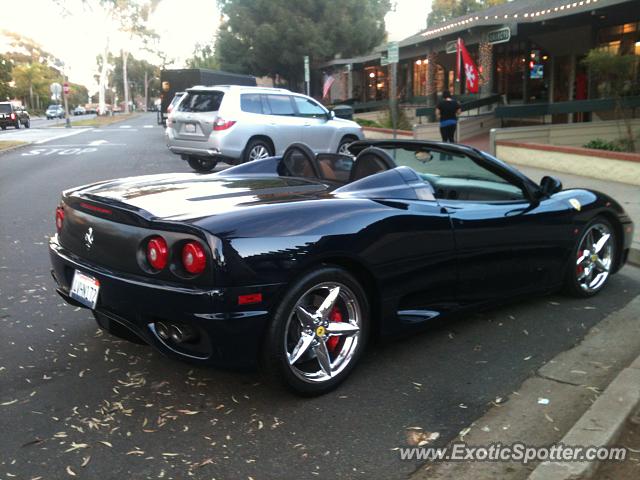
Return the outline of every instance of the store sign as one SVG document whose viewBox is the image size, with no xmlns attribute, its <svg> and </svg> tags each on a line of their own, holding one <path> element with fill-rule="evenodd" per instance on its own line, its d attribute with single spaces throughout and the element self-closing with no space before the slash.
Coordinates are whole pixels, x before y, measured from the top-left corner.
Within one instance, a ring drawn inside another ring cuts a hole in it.
<svg viewBox="0 0 640 480">
<path fill-rule="evenodd" d="M 390 63 L 387 56 L 381 56 L 380 61 L 380 65 L 382 66 L 386 66 Z"/>
<path fill-rule="evenodd" d="M 495 44 L 509 42 L 511 38 L 511 31 L 510 27 L 506 26 L 496 30 L 489 31 L 487 34 L 487 42 L 490 44 Z"/>
<path fill-rule="evenodd" d="M 446 53 L 450 54 L 458 52 L 457 51 L 457 40 L 453 40 L 446 43 L 446 47 L 445 49 Z"/>
</svg>

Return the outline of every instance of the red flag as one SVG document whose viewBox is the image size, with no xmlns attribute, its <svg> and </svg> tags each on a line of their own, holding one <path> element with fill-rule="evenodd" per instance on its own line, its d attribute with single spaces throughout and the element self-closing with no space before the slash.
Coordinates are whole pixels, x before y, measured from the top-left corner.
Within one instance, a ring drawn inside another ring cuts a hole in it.
<svg viewBox="0 0 640 480">
<path fill-rule="evenodd" d="M 467 50 L 462 40 L 459 37 L 458 42 L 458 79 L 459 75 L 460 55 L 462 57 L 462 61 L 464 65 L 467 91 L 470 93 L 478 93 L 479 89 L 479 75 L 478 70 L 471 56 Z"/>
</svg>

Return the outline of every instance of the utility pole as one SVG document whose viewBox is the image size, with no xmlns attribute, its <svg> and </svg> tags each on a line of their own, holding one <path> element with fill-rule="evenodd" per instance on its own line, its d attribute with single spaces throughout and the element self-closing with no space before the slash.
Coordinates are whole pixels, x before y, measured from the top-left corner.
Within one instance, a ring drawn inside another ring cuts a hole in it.
<svg viewBox="0 0 640 480">
<path fill-rule="evenodd" d="M 63 62 L 62 66 L 63 80 L 63 89 L 62 89 L 64 105 L 65 113 L 65 128 L 71 128 L 71 123 L 69 113 L 67 95 L 69 92 L 69 86 L 67 81 L 65 64 Z"/>
<path fill-rule="evenodd" d="M 310 96 L 310 73 L 309 60 L 309 56 L 304 55 L 304 68 L 305 88 L 305 92 L 307 96 Z"/>
<path fill-rule="evenodd" d="M 390 69 L 390 87 L 389 100 L 393 131 L 393 138 L 396 139 L 397 137 L 397 93 L 396 95 L 397 87 L 397 64 L 399 60 L 399 47 L 398 42 L 389 42 L 388 46 L 387 59 Z"/>
</svg>

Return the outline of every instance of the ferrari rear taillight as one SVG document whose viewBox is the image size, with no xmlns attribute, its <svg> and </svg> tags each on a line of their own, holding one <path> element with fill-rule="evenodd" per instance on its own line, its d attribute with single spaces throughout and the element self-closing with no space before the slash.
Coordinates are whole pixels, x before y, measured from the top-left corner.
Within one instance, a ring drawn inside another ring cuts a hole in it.
<svg viewBox="0 0 640 480">
<path fill-rule="evenodd" d="M 146 256 L 151 267 L 157 270 L 163 270 L 168 262 L 169 253 L 166 241 L 161 236 L 155 236 L 150 239 L 147 244 L 147 249 Z"/>
<path fill-rule="evenodd" d="M 61 232 L 64 222 L 64 217 L 65 215 L 64 210 L 62 206 L 57 206 L 56 211 L 55 218 L 56 228 L 59 234 Z"/>
<path fill-rule="evenodd" d="M 206 266 L 206 254 L 204 249 L 200 243 L 196 241 L 190 241 L 183 246 L 182 253 L 182 261 L 184 269 L 191 274 L 196 275 L 202 273 Z"/>
<path fill-rule="evenodd" d="M 216 131 L 222 131 L 228 129 L 233 126 L 236 122 L 237 121 L 228 121 L 220 117 L 218 117 L 214 123 L 213 126 L 213 130 Z"/>
</svg>

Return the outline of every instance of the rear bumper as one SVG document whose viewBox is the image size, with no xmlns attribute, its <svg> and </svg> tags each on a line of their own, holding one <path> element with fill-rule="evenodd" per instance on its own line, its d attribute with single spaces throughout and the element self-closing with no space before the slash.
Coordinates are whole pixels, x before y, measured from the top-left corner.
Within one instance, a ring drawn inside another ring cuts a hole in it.
<svg viewBox="0 0 640 480">
<path fill-rule="evenodd" d="M 124 326 L 167 356 L 199 364 L 238 368 L 255 368 L 269 317 L 269 308 L 261 303 L 239 307 L 233 303 L 240 295 L 252 292 L 261 292 L 264 298 L 274 298 L 280 285 L 267 285 L 238 288 L 208 289 L 182 287 L 126 274 L 115 273 L 83 261 L 60 246 L 56 236 L 51 240 L 49 249 L 53 276 L 57 284 L 57 291 L 69 304 L 83 307 L 68 295 L 75 270 L 79 270 L 99 280 L 100 290 L 96 311 L 106 316 L 109 320 Z M 169 324 L 185 325 L 198 332 L 198 341 L 179 345 L 159 338 L 154 324 L 159 321 Z"/>
<path fill-rule="evenodd" d="M 225 139 L 228 135 L 218 132 L 214 134 L 210 135 L 208 139 L 200 140 L 183 140 L 176 138 L 172 128 L 168 127 L 165 130 L 166 144 L 168 148 L 172 153 L 180 155 L 190 155 L 194 156 L 216 158 L 231 164 L 236 163 L 242 156 L 243 151 L 242 147 L 234 148 L 229 148 Z"/>
</svg>

